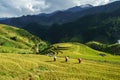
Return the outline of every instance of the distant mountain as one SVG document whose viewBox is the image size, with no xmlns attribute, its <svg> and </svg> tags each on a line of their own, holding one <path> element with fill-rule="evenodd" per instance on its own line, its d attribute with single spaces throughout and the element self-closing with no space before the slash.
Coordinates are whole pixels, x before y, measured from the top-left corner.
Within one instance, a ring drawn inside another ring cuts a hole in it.
<svg viewBox="0 0 120 80">
<path fill-rule="evenodd" d="M 5 20 L 9 18 L 7 18 L 0 18 L 0 20 Z"/>
<path fill-rule="evenodd" d="M 80 13 L 82 11 L 90 8 L 94 6 L 90 5 L 86 4 L 88 5 L 83 5 L 74 7 L 63 11 L 56 11 L 52 13 L 48 14 L 44 13 L 36 15 L 29 15 L 16 18 L 9 18 L 5 20 L 0 20 L 0 23 L 2 23 L 10 25 L 19 27 L 23 27 L 29 24 L 30 23 L 36 23 L 44 25 L 50 25 L 56 23 L 61 23 L 59 24 L 64 23 L 71 21 L 75 20 L 74 19 L 74 16 L 71 15 L 73 15 L 77 13 L 77 12 Z M 75 17 L 75 18 L 79 18 L 77 17 L 79 16 Z"/>
<path fill-rule="evenodd" d="M 75 6 L 75 7 L 68 9 L 67 12 L 77 12 L 83 10 L 83 8 L 79 6 Z"/>
<path fill-rule="evenodd" d="M 67 10 L 65 11 L 70 12 L 77 12 L 87 9 L 94 7 L 93 6 L 89 4 L 87 4 L 85 5 L 77 6 L 70 8 Z"/>
<path fill-rule="evenodd" d="M 75 21 L 74 21 L 60 25 L 56 24 L 54 24 L 51 26 L 46 26 L 36 23 L 31 23 L 23 28 L 38 36 L 39 36 L 43 39 L 53 43 L 57 42 L 66 41 L 71 41 L 86 42 L 93 40 L 94 40 L 106 43 L 114 43 L 118 41 L 116 40 L 120 40 L 120 36 L 118 35 L 120 31 L 119 32 L 119 25 L 120 9 L 120 5 L 117 4 L 120 4 L 120 1 L 118 1 L 104 6 L 95 7 L 87 10 L 88 12 L 88 10 L 92 12 L 92 11 L 96 11 L 96 14 L 92 14 L 84 16 Z M 116 26 L 115 28 L 116 31 L 111 32 L 112 30 L 112 26 Z M 86 9 L 85 11 L 82 12 L 86 12 Z M 104 10 L 103 11 L 103 12 L 100 11 Z M 75 16 L 77 15 L 72 15 Z M 97 12 L 98 10 L 98 14 Z M 117 28 L 118 30 L 116 30 Z"/>
</svg>

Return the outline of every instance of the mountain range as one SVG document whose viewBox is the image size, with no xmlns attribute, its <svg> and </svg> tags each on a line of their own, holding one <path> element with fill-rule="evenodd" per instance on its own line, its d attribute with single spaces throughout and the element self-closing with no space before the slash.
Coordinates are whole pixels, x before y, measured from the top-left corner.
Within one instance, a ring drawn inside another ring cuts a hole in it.
<svg viewBox="0 0 120 80">
<path fill-rule="evenodd" d="M 57 11 L 50 14 L 45 14 L 22 16 L 23 17 L 4 19 L 5 20 L 0 20 L 0 23 L 2 23 L 19 27 L 23 28 L 36 35 L 40 37 L 44 40 L 46 40 L 53 43 L 57 42 L 66 41 L 78 41 L 83 43 L 94 40 L 106 43 L 113 43 L 118 42 L 116 41 L 120 39 L 120 36 L 118 35 L 120 32 L 119 22 L 120 12 L 120 1 L 117 1 L 106 5 L 98 6 L 94 7 L 96 6 L 88 5 L 88 4 L 85 6 L 78 6 L 62 11 Z"/>
<path fill-rule="evenodd" d="M 79 42 L 77 41 L 84 43 L 91 41 L 98 41 L 100 42 L 109 44 L 110 43 L 116 43 L 120 38 L 120 34 L 119 36 L 120 32 L 120 9 L 111 13 L 103 13 L 92 15 L 87 16 L 83 17 L 76 21 L 69 23 L 68 23 L 61 25 L 54 25 L 50 27 L 48 31 L 48 35 L 47 36 L 49 35 L 51 42 L 53 42 L 70 41 L 74 42 L 72 41 Z"/>
<path fill-rule="evenodd" d="M 49 14 L 43 13 L 36 15 L 30 15 L 14 18 L 12 18 L 0 19 L 0 23 L 8 24 L 13 26 L 22 27 L 26 26 L 31 23 L 36 23 L 44 25 L 51 25 L 55 23 L 59 23 L 60 24 L 72 21 L 77 19 L 79 17 L 77 16 L 71 16 L 74 15 L 79 14 L 81 11 L 86 10 L 94 6 L 90 5 L 86 4 L 88 5 L 84 5 L 84 8 L 82 4 L 82 6 L 77 6 L 70 8 L 66 10 L 60 11 L 56 11 L 52 13 Z"/>
<path fill-rule="evenodd" d="M 92 14 L 103 13 L 107 13 L 117 10 L 119 7 L 120 9 L 120 1 L 118 1 L 105 5 L 99 6 L 95 6 L 97 7 L 88 4 L 84 5 L 78 6 L 73 7 L 66 10 L 60 11 L 56 11 L 52 13 L 48 14 L 43 13 L 38 15 L 29 15 L 15 18 L 11 18 L 3 19 L 1 20 L 0 18 L 0 23 L 2 23 L 14 26 L 20 27 L 24 27 L 30 24 L 31 23 L 35 23 L 43 25 L 51 25 L 55 23 L 60 24 L 61 24 L 74 21 L 84 16 Z"/>
<path fill-rule="evenodd" d="M 86 15 L 94 14 L 99 13 L 104 13 L 102 12 L 107 13 L 117 10 L 120 6 L 120 1 L 118 1 L 105 5 L 99 6 L 95 6 L 97 7 L 88 4 L 83 6 L 82 4 L 82 6 L 78 6 L 62 11 L 56 11 L 50 14 L 45 14 L 45 13 L 37 15 L 29 15 L 15 18 L 11 18 L 3 20 L 0 21 L 0 23 L 8 24 L 13 26 L 22 27 L 26 26 L 31 23 L 36 23 L 44 25 L 50 25 L 56 23 L 61 24 L 74 21 Z"/>
</svg>

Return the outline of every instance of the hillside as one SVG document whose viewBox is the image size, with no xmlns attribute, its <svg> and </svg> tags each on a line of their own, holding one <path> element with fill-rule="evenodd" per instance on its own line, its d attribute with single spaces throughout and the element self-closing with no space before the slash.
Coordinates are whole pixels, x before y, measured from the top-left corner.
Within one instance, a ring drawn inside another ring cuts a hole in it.
<svg viewBox="0 0 120 80">
<path fill-rule="evenodd" d="M 85 45 L 78 43 L 59 43 L 54 45 L 57 45 L 55 46 L 66 47 L 71 47 L 67 50 L 63 50 L 63 54 L 58 53 L 60 54 L 57 55 L 63 57 L 67 55 L 68 56 L 71 58 L 77 59 L 76 58 L 80 57 L 84 59 L 96 61 L 104 62 L 115 63 L 119 63 L 120 57 L 120 56 L 114 56 L 108 53 L 103 52 L 95 50 Z M 102 56 L 99 54 L 104 54 L 107 56 Z"/>
<path fill-rule="evenodd" d="M 3 53 L 33 53 L 32 47 L 40 41 L 42 42 L 42 40 L 41 40 L 28 32 L 22 29 L 21 29 L 11 26 L 0 24 L 0 52 Z"/>
<path fill-rule="evenodd" d="M 59 25 L 55 24 L 50 27 L 46 32 L 48 32 L 48 33 L 46 36 L 42 35 L 45 37 L 47 36 L 49 41 L 54 43 L 58 42 L 73 41 L 78 42 L 85 43 L 89 41 L 96 41 L 108 44 L 115 43 L 120 39 L 120 35 L 119 37 L 120 31 L 120 9 L 117 10 L 111 13 L 104 13 L 92 15 L 90 15 L 83 17 L 76 21 L 70 23 L 62 24 L 64 25 Z M 26 28 L 27 30 L 32 32 L 32 30 L 30 28 Z M 34 29 L 33 32 L 34 34 Z"/>
<path fill-rule="evenodd" d="M 109 54 L 106 55 L 108 56 L 103 57 L 98 54 L 102 52 L 96 51 L 82 44 L 76 43 L 60 43 L 54 45 L 61 46 L 66 47 L 64 46 L 70 47 L 69 50 L 66 51 L 62 54 L 57 55 L 57 61 L 55 62 L 53 61 L 53 57 L 49 57 L 44 55 L 24 54 L 25 55 L 19 54 L 0 54 L 0 80 L 39 80 L 78 80 L 119 80 L 120 76 L 120 60 L 119 62 L 120 58 L 119 56 L 113 56 Z M 65 62 L 64 56 L 70 56 L 70 58 L 68 62 Z M 82 63 L 80 64 L 79 65 L 77 59 L 78 57 L 82 58 Z M 106 54 L 105 52 L 104 54 Z"/>
<path fill-rule="evenodd" d="M 96 50 L 102 51 L 105 52 L 110 53 L 114 55 L 120 55 L 120 44 L 117 43 L 113 44 L 105 44 L 98 42 L 93 41 L 86 43 L 86 45 Z"/>
<path fill-rule="evenodd" d="M 42 39 L 52 43 L 63 42 L 76 42 L 85 43 L 91 41 L 96 41 L 101 42 L 107 44 L 116 43 L 120 38 L 119 33 L 120 35 L 120 7 L 116 7 L 118 8 L 113 11 L 111 11 L 107 13 L 106 12 L 102 12 L 94 14 L 89 15 L 82 17 L 75 21 L 63 24 L 54 24 L 50 26 L 40 25 L 42 24 L 36 23 L 31 23 L 24 27 L 22 27 L 26 30 L 27 30 L 33 34 L 41 37 Z M 119 4 L 119 0 L 118 2 L 112 3 L 111 4 L 111 5 Z M 110 4 L 109 4 L 107 8 L 110 10 Z M 95 9 L 96 11 L 98 7 L 96 7 Z M 103 7 L 102 7 L 102 9 L 107 9 Z"/>
</svg>

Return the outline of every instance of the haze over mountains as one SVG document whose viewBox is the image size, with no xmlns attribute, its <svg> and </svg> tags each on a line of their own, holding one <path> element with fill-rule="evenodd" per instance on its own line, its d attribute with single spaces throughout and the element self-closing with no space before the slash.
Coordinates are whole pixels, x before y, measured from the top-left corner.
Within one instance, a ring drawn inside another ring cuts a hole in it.
<svg viewBox="0 0 120 80">
<path fill-rule="evenodd" d="M 119 19 L 120 1 L 117 1 L 106 5 L 94 7 L 94 6 L 88 4 L 83 7 L 84 6 L 78 6 L 62 11 L 57 11 L 53 13 L 49 14 L 43 14 L 35 15 L 29 16 L 31 15 L 15 18 L 11 18 L 3 20 L 0 20 L 0 23 L 2 23 L 19 27 L 21 27 L 42 38 L 43 39 L 55 43 L 53 42 L 68 41 L 75 41 L 86 42 L 90 41 L 95 40 L 102 42 L 109 43 L 113 43 L 120 39 L 120 36 L 118 35 L 120 31 L 119 23 Z M 104 37 L 104 40 L 100 40 L 103 39 Z"/>
</svg>

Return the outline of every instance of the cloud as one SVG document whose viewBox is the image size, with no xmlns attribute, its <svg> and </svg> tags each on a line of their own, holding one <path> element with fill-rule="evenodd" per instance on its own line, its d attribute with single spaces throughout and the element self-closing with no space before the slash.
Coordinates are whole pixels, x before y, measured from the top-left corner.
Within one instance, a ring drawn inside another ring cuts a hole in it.
<svg viewBox="0 0 120 80">
<path fill-rule="evenodd" d="M 71 7 L 76 6 L 87 4 L 91 4 L 95 6 L 100 5 L 106 4 L 112 1 L 115 1 L 113 0 L 0 0 L 0 17 L 15 17 L 25 15 L 32 15 L 36 14 L 43 13 L 47 12 L 48 13 L 52 12 L 56 10 L 61 10 L 66 9 Z"/>
<path fill-rule="evenodd" d="M 32 15 L 33 14 L 37 14 L 41 12 L 43 12 L 41 11 L 49 7 L 48 3 L 47 5 L 46 2 L 43 0 L 0 0 L 0 15 L 1 13 L 0 17 L 8 17 L 19 16 L 31 14 Z"/>
<path fill-rule="evenodd" d="M 102 5 L 110 2 L 108 1 L 110 0 L 75 0 L 75 3 L 78 5 L 91 4 L 95 6 Z"/>
<path fill-rule="evenodd" d="M 93 6 L 103 5 L 108 3 L 112 1 L 117 1 L 115 0 L 43 0 L 50 5 L 49 6 L 47 9 L 43 10 L 43 12 L 52 12 L 56 10 L 60 10 L 69 8 L 74 6 L 78 6 L 88 4 L 95 5 Z"/>
</svg>

